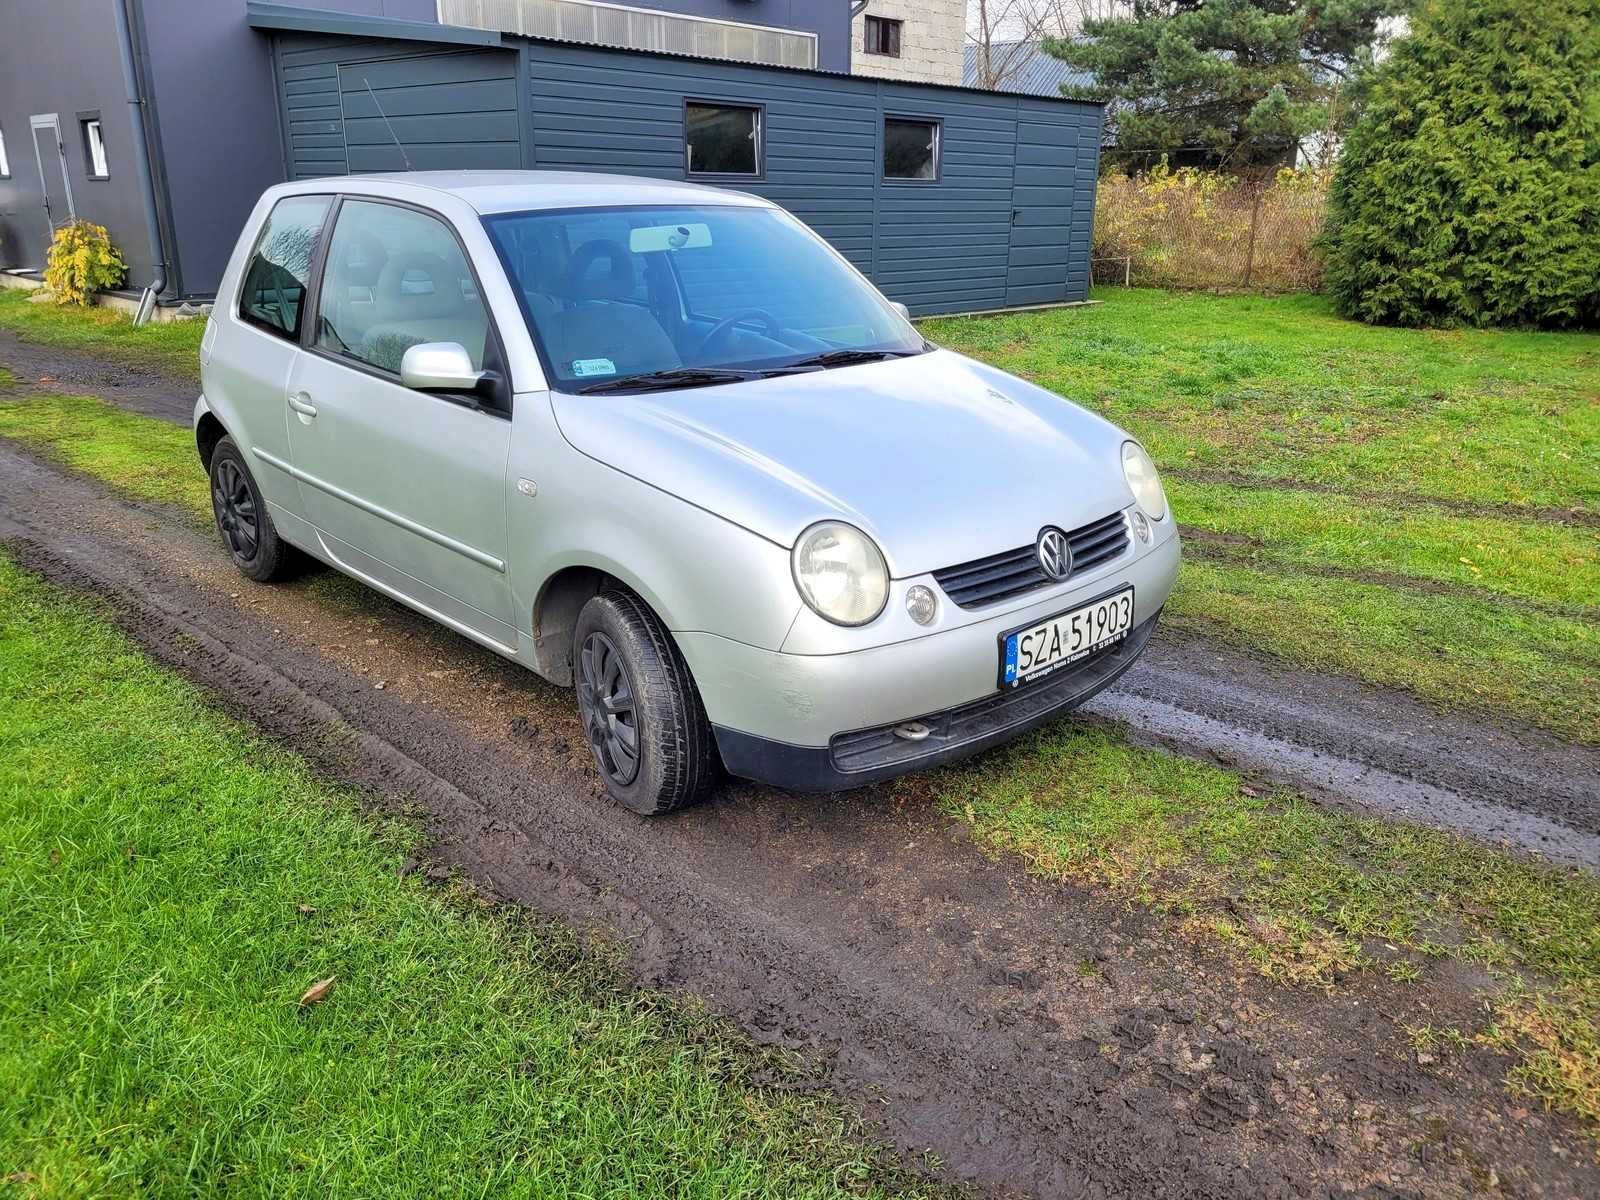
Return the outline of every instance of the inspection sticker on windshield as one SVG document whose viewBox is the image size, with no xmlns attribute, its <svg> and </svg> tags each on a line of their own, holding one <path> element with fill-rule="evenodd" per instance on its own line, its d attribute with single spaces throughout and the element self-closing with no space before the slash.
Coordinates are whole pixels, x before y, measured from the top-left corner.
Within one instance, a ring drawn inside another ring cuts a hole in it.
<svg viewBox="0 0 1600 1200">
<path fill-rule="evenodd" d="M 572 365 L 572 373 L 576 378 L 616 375 L 616 368 L 613 360 L 602 358 L 575 360 Z"/>
</svg>

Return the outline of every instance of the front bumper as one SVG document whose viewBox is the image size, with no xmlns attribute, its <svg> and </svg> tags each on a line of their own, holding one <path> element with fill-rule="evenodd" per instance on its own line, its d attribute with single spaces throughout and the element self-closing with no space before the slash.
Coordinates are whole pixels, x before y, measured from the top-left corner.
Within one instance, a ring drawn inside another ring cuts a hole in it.
<svg viewBox="0 0 1600 1200">
<path fill-rule="evenodd" d="M 801 747 L 717 726 L 713 728 L 726 769 L 735 775 L 795 791 L 826 792 L 847 790 L 964 758 L 1011 740 L 1078 707 L 1120 677 L 1136 662 L 1158 623 L 1158 615 L 1143 622 L 1121 642 L 1072 667 L 1032 685 L 996 693 L 959 707 L 915 718 L 929 732 L 918 741 L 905 740 L 896 732 L 906 721 L 837 735 L 827 747 Z"/>
<path fill-rule="evenodd" d="M 729 771 L 738 775 L 804 790 L 827 790 L 858 786 L 976 751 L 1012 737 L 1083 702 L 1130 666 L 1148 639 L 1174 583 L 1180 552 L 1174 534 L 1134 557 L 996 611 L 960 614 L 965 623 L 920 637 L 843 653 L 805 654 L 765 650 L 707 633 L 681 632 L 675 635 L 700 691 Z M 1129 584 L 1135 592 L 1134 629 L 1119 648 L 1032 685 L 1002 694 L 997 688 L 998 638 L 1003 632 L 1050 617 Z M 934 727 L 927 740 L 911 744 L 916 754 L 862 755 L 863 742 L 914 719 Z"/>
</svg>

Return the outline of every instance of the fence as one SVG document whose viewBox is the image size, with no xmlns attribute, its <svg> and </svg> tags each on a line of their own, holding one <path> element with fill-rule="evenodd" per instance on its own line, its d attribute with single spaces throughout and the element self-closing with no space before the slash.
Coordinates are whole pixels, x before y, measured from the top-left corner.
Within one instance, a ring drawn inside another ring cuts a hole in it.
<svg viewBox="0 0 1600 1200">
<path fill-rule="evenodd" d="M 1094 235 L 1093 266 L 1095 282 L 1184 288 L 1272 292 L 1320 290 L 1321 264 L 1313 243 L 1324 221 L 1329 174 L 1314 170 L 1282 170 L 1269 180 L 1243 179 L 1190 168 L 1169 169 L 1164 164 L 1140 175 L 1110 175 L 1099 182 Z"/>
</svg>

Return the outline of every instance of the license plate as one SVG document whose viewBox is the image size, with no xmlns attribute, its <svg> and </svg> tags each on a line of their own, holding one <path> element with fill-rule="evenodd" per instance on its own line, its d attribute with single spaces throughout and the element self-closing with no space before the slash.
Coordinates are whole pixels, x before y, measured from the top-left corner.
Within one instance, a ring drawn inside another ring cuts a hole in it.
<svg viewBox="0 0 1600 1200">
<path fill-rule="evenodd" d="M 1008 689 L 1036 680 L 1076 663 L 1096 651 L 1121 640 L 1133 628 L 1134 592 L 1131 586 L 1030 626 L 1001 635 L 999 685 Z"/>
</svg>

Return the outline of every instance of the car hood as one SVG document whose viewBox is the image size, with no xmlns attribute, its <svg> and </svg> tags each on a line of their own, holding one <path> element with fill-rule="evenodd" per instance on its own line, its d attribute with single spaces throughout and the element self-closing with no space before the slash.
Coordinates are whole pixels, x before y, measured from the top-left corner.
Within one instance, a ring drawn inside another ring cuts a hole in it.
<svg viewBox="0 0 1600 1200">
<path fill-rule="evenodd" d="M 577 450 L 788 548 L 808 525 L 823 519 L 844 519 L 877 540 L 896 579 L 919 574 L 1031 543 L 1045 524 L 1072 529 L 1132 503 L 1120 466 L 1121 430 L 1048 391 L 952 352 L 936 351 L 908 358 L 706 388 L 636 395 L 552 395 L 560 431 Z"/>
</svg>

